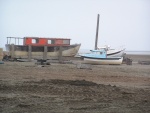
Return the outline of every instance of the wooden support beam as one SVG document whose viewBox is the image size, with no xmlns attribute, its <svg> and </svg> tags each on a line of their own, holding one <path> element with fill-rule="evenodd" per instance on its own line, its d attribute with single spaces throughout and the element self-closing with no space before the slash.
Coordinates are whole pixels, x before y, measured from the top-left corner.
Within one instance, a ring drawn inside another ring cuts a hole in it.
<svg viewBox="0 0 150 113">
<path fill-rule="evenodd" d="M 30 44 L 28 47 L 28 60 L 31 61 L 32 55 L 32 46 Z"/>
<path fill-rule="evenodd" d="M 47 60 L 47 46 L 44 46 L 43 59 L 43 60 Z"/>
<path fill-rule="evenodd" d="M 58 58 L 60 63 L 62 62 L 62 46 L 60 46 L 59 49 L 59 54 Z"/>
<path fill-rule="evenodd" d="M 15 58 L 15 54 L 14 51 L 15 53 L 15 48 L 14 44 L 11 44 L 10 49 L 11 47 L 10 51 L 11 49 L 11 57 L 12 59 Z"/>
</svg>

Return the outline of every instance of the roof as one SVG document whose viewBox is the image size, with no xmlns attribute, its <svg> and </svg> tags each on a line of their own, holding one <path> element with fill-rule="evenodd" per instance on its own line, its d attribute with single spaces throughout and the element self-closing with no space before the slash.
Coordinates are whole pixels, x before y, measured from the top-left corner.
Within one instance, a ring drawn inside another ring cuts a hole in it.
<svg viewBox="0 0 150 113">
<path fill-rule="evenodd" d="M 37 38 L 42 39 L 53 39 L 53 40 L 57 39 L 64 40 L 65 39 L 70 40 L 72 39 L 66 38 L 56 38 L 44 37 L 23 37 L 26 38 L 37 39 Z"/>
</svg>

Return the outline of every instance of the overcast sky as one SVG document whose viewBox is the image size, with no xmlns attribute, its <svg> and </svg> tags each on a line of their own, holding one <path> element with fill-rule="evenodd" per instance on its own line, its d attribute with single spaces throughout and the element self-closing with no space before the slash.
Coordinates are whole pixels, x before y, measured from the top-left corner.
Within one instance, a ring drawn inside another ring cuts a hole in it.
<svg viewBox="0 0 150 113">
<path fill-rule="evenodd" d="M 96 30 L 97 14 L 100 14 L 99 33 L 98 46 L 109 45 L 113 48 L 118 47 L 124 45 L 127 50 L 150 51 L 150 0 L 0 0 L 0 47 L 5 47 L 6 42 L 6 37 L 18 37 L 33 36 L 38 37 L 71 38 L 71 44 L 77 43 L 81 43 L 81 49 L 94 49 Z"/>
</svg>

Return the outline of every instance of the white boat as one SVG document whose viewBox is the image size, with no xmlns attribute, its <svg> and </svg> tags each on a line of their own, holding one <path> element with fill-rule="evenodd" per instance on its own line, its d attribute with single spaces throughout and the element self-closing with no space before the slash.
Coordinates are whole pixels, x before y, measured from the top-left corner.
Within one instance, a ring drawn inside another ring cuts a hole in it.
<svg viewBox="0 0 150 113">
<path fill-rule="evenodd" d="M 109 45 L 104 45 L 106 46 L 96 48 L 99 50 L 104 49 L 105 49 L 105 50 L 107 53 L 107 58 L 114 57 L 123 57 L 125 53 L 125 48 L 122 46 L 116 49 L 111 49 Z"/>
<path fill-rule="evenodd" d="M 101 50 L 91 50 L 91 53 L 86 54 L 82 54 L 81 57 L 83 57 L 84 61 L 84 63 L 93 64 L 109 65 L 118 65 L 122 64 L 123 58 L 124 57 L 110 57 L 108 58 L 105 50 L 103 49 L 99 49 Z"/>
<path fill-rule="evenodd" d="M 96 58 L 98 59 L 92 58 L 86 58 L 88 57 L 84 58 L 84 63 L 92 64 L 99 65 L 99 64 L 102 65 L 118 65 L 122 64 L 123 58 L 124 57 L 116 58 Z"/>
</svg>

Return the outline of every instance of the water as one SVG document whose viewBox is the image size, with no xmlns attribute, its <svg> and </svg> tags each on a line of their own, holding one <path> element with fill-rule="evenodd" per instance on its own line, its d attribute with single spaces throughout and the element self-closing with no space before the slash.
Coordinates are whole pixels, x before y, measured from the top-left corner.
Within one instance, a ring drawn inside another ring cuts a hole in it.
<svg viewBox="0 0 150 113">
<path fill-rule="evenodd" d="M 150 55 L 150 51 L 125 51 L 126 54 L 141 55 Z M 79 54 L 83 53 L 81 54 L 86 53 L 90 53 L 90 50 L 88 49 L 80 49 L 79 52 Z"/>
<path fill-rule="evenodd" d="M 150 55 L 150 51 L 125 51 L 126 54 L 130 54 L 139 55 Z"/>
</svg>

